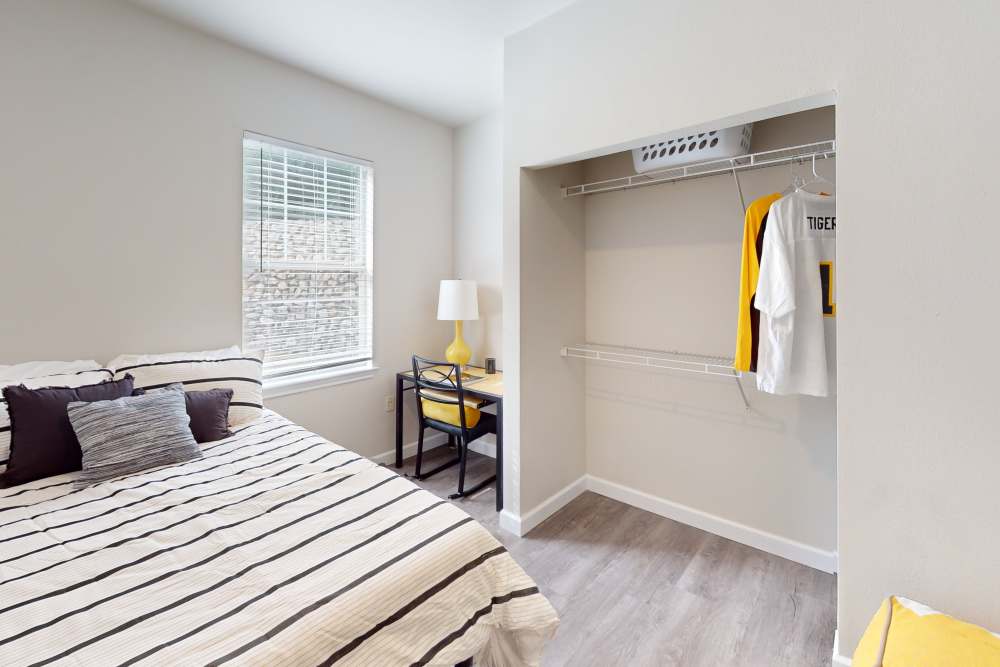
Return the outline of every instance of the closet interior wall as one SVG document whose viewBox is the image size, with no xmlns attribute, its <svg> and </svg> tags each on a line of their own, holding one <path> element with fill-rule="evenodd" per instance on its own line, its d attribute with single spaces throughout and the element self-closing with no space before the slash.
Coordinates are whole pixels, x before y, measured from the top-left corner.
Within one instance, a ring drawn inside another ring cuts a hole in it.
<svg viewBox="0 0 1000 667">
<path fill-rule="evenodd" d="M 518 253 L 521 261 L 519 299 L 505 299 L 505 308 L 511 307 L 508 301 L 520 302 L 520 320 L 533 323 L 519 331 L 520 365 L 510 363 L 510 355 L 505 370 L 505 428 L 512 416 L 532 438 L 522 443 L 509 444 L 508 432 L 519 438 L 518 429 L 505 430 L 505 464 L 509 466 L 504 483 L 521 485 L 517 490 L 505 486 L 505 496 L 515 499 L 504 511 L 508 517 L 520 512 L 520 527 L 515 532 L 532 527 L 537 519 L 569 500 L 549 496 L 561 489 L 578 487 L 586 474 L 585 446 L 584 389 L 585 368 L 581 364 L 569 363 L 558 354 L 564 340 L 581 340 L 585 332 L 585 198 L 562 198 L 561 186 L 585 178 L 581 164 L 575 163 L 543 169 L 519 171 L 519 200 L 524 224 L 520 233 Z M 530 368 L 532 381 L 520 383 L 520 371 Z M 520 391 L 520 401 L 507 401 L 512 391 Z M 506 405 L 520 406 L 520 414 L 511 414 Z M 505 327 L 518 318 L 505 316 Z"/>
<path fill-rule="evenodd" d="M 561 360 L 568 365 L 585 368 L 585 435 L 587 473 L 602 486 L 617 485 L 619 492 L 645 494 L 647 502 L 708 515 L 709 521 L 736 522 L 737 535 L 755 533 L 812 548 L 814 558 L 835 563 L 836 539 L 836 398 L 776 396 L 756 392 L 753 374 L 742 378 L 753 411 L 748 415 L 733 380 L 575 360 Z M 585 338 L 589 342 L 733 357 L 743 224 L 740 200 L 731 174 L 581 197 L 585 224 Z M 764 151 L 834 138 L 834 107 L 826 107 L 755 123 L 752 151 Z M 783 191 L 791 181 L 790 166 L 778 166 L 739 174 L 747 204 L 761 195 Z M 583 183 L 634 173 L 629 152 L 583 161 Z M 835 159 L 817 161 L 817 172 L 834 181 Z M 799 174 L 811 171 L 810 164 L 794 167 Z M 533 266 L 522 255 L 522 267 Z"/>
</svg>

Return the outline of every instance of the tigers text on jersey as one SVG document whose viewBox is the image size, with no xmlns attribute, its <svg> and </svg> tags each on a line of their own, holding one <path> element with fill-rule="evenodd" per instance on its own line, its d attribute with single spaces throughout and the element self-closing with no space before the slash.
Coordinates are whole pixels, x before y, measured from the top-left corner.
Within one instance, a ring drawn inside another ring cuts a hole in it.
<svg viewBox="0 0 1000 667">
<path fill-rule="evenodd" d="M 835 393 L 836 308 L 835 287 L 836 243 L 836 203 L 834 197 L 798 191 L 771 204 L 765 233 L 755 303 L 761 314 L 757 372 L 757 383 L 760 390 L 776 394 L 803 394 L 826 396 Z"/>
</svg>

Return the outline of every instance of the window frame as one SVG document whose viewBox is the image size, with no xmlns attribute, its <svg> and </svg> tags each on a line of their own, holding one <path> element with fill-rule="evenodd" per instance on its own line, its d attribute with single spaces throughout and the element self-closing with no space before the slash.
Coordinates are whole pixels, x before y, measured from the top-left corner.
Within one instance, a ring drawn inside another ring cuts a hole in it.
<svg viewBox="0 0 1000 667">
<path fill-rule="evenodd" d="M 376 332 L 375 323 L 376 301 L 375 237 L 376 219 L 376 169 L 373 161 L 315 146 L 282 139 L 250 130 L 243 130 L 240 142 L 241 184 L 240 193 L 241 323 L 241 342 L 246 349 L 246 334 L 244 269 L 245 249 L 246 164 L 244 155 L 246 139 L 360 166 L 369 170 L 369 189 L 368 206 L 370 213 L 366 231 L 366 262 L 369 275 L 370 292 L 367 317 L 371 352 L 367 360 L 318 368 L 295 370 L 262 378 L 265 399 L 302 392 L 373 377 L 379 369 L 376 363 Z"/>
</svg>

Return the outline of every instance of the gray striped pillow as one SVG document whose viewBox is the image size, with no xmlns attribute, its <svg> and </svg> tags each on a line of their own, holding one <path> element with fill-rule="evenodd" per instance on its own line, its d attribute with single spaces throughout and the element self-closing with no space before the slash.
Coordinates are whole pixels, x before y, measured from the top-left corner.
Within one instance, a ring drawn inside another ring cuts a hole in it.
<svg viewBox="0 0 1000 667">
<path fill-rule="evenodd" d="M 173 384 L 156 393 L 95 402 L 72 402 L 67 407 L 68 416 L 81 447 L 82 455 L 82 473 L 75 483 L 78 488 L 149 469 L 201 458 L 202 453 L 191 432 L 185 405 L 183 385 Z"/>
</svg>

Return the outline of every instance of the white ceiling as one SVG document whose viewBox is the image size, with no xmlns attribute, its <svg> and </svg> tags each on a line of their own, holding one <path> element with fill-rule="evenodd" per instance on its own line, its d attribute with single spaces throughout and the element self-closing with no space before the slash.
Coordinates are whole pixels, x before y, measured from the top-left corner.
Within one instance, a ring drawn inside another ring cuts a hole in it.
<svg viewBox="0 0 1000 667">
<path fill-rule="evenodd" d="M 498 107 L 503 97 L 503 37 L 521 30 L 569 4 L 575 0 L 293 0 L 131 0 L 138 5 L 208 33 L 450 125 L 461 125 Z"/>
</svg>

